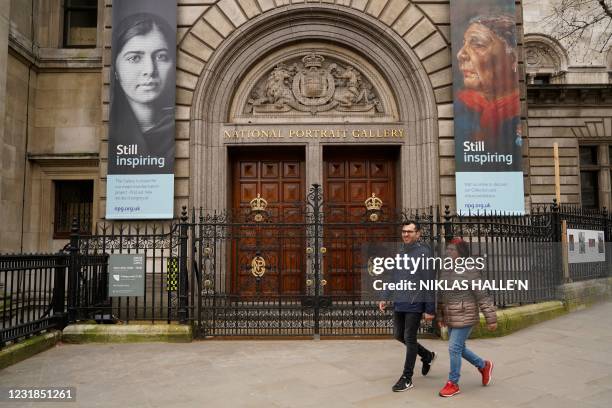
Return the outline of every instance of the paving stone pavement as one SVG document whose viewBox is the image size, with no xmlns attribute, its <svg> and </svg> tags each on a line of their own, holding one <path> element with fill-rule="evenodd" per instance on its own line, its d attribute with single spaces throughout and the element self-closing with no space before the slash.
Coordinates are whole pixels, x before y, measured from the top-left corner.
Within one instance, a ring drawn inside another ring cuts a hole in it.
<svg viewBox="0 0 612 408">
<path fill-rule="evenodd" d="M 462 394 L 448 399 L 438 398 L 437 393 L 446 381 L 448 370 L 447 343 L 439 340 L 422 340 L 425 346 L 440 354 L 427 378 L 420 376 L 420 361 L 414 379 L 415 388 L 403 393 L 391 393 L 391 386 L 400 375 L 403 361 L 403 346 L 394 340 L 343 340 L 297 341 L 285 340 L 199 341 L 188 344 L 116 344 L 60 345 L 0 372 L 0 386 L 76 386 L 77 403 L 0 403 L 2 407 L 167 407 L 403 407 L 484 407 L 591 408 L 612 406 L 612 303 L 605 303 L 549 321 L 502 338 L 469 341 L 469 346 L 480 355 L 495 362 L 494 383 L 488 387 L 481 387 L 479 373 L 464 360 L 461 381 Z"/>
</svg>

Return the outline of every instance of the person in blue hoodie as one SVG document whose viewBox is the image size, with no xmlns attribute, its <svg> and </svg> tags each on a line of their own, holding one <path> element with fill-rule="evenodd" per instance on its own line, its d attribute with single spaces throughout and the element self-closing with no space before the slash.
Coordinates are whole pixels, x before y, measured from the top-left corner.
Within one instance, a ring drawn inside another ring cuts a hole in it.
<svg viewBox="0 0 612 408">
<path fill-rule="evenodd" d="M 422 375 L 427 375 L 436 356 L 434 352 L 428 350 L 417 342 L 417 334 L 422 318 L 428 321 L 433 320 L 435 312 L 434 292 L 415 291 L 407 292 L 394 293 L 393 311 L 394 323 L 394 338 L 407 346 L 403 372 L 399 380 L 393 385 L 392 390 L 396 392 L 406 391 L 413 388 L 412 378 L 417 355 L 422 359 Z M 419 242 L 421 235 L 421 225 L 415 221 L 411 221 L 402 225 L 401 233 L 403 242 L 400 256 L 405 254 L 412 258 L 426 258 L 431 257 L 431 250 L 426 244 Z M 403 279 L 415 282 L 433 279 L 435 275 L 433 271 L 427 269 L 425 264 L 413 271 L 403 270 L 393 270 L 393 280 L 398 282 Z M 382 300 L 379 304 L 379 309 L 383 312 L 388 303 Z"/>
</svg>

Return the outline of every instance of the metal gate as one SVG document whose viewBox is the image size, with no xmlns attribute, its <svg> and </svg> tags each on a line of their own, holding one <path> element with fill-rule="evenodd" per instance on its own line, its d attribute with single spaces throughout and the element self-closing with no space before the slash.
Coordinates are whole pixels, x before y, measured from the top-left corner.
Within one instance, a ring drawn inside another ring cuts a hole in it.
<svg viewBox="0 0 612 408">
<path fill-rule="evenodd" d="M 250 208 L 230 213 L 211 214 L 193 211 L 191 215 L 191 301 L 193 306 L 195 327 L 200 336 L 312 336 L 389 335 L 392 331 L 391 311 L 380 312 L 375 301 L 361 299 L 359 284 L 361 271 L 368 266 L 362 255 L 362 244 L 374 241 L 394 242 L 398 240 L 401 224 L 409 219 L 420 219 L 424 227 L 424 238 L 433 242 L 438 235 L 433 213 L 387 214 L 383 211 L 382 204 L 374 195 L 365 203 L 362 210 L 343 213 L 332 206 L 324 206 L 320 185 L 313 185 L 308 193 L 306 202 L 284 213 L 268 211 L 266 201 L 259 196 L 252 201 Z"/>
</svg>

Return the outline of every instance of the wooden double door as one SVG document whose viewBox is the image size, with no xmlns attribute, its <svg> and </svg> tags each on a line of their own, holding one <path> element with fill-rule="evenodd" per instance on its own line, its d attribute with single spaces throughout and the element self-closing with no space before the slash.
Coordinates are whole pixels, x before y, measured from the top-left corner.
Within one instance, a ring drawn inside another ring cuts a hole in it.
<svg viewBox="0 0 612 408">
<path fill-rule="evenodd" d="M 230 151 L 232 186 L 231 208 L 245 220 L 252 210 L 251 202 L 258 195 L 266 201 L 266 219 L 258 223 L 235 227 L 232 242 L 229 282 L 233 294 L 243 297 L 258 296 L 293 296 L 306 294 L 307 285 L 307 268 L 312 268 L 307 259 L 308 234 L 313 234 L 304 225 L 308 208 L 305 204 L 308 187 L 305 182 L 306 163 L 303 149 L 285 149 L 274 147 Z M 396 178 L 397 152 L 390 149 L 349 147 L 340 149 L 330 148 L 324 150 L 323 177 L 323 193 L 322 244 L 326 249 L 319 275 L 324 279 L 324 293 L 331 295 L 349 295 L 353 293 L 360 278 L 358 269 L 360 244 L 367 241 L 371 225 L 364 225 L 365 201 L 373 193 L 383 201 L 383 212 L 388 213 L 394 211 L 396 199 Z M 265 274 L 258 278 L 253 274 L 252 263 L 257 256 L 265 260 Z"/>
</svg>

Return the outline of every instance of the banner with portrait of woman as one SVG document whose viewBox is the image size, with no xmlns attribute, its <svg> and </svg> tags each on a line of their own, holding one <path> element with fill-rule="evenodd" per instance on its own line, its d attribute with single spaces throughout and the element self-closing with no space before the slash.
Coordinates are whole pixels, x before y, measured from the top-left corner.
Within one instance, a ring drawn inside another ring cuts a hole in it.
<svg viewBox="0 0 612 408">
<path fill-rule="evenodd" d="M 451 29 L 453 60 L 454 126 L 456 169 L 456 183 L 457 211 L 462 214 L 476 214 L 495 211 L 510 214 L 524 214 L 524 194 L 522 164 L 522 137 L 515 4 L 514 0 L 452 0 L 451 5 Z"/>
<path fill-rule="evenodd" d="M 173 217 L 175 133 L 176 35 L 177 7 L 176 0 L 114 0 L 112 6 L 113 19 L 112 26 L 112 51 L 110 75 L 110 99 L 106 219 L 168 219 Z"/>
</svg>

